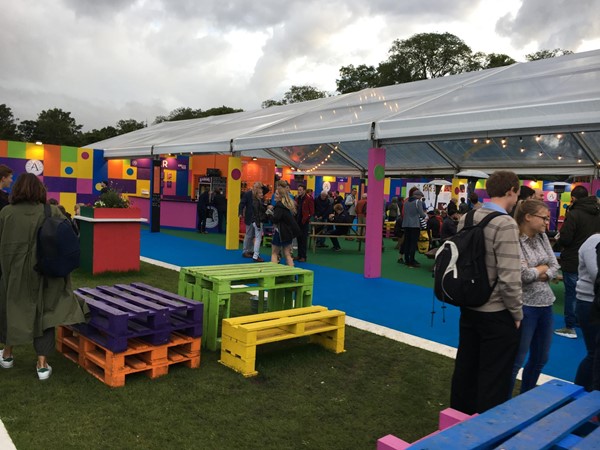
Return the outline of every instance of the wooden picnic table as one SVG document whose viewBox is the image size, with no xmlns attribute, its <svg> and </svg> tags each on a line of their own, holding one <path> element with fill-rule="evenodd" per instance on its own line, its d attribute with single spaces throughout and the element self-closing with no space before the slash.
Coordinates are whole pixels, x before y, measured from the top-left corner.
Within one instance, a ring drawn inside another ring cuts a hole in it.
<svg viewBox="0 0 600 450">
<path fill-rule="evenodd" d="M 361 251 L 362 247 L 362 243 L 366 238 L 365 234 L 358 234 L 361 228 L 366 230 L 366 224 L 337 224 L 333 222 L 311 222 L 309 235 L 310 243 L 314 254 L 316 250 L 316 242 L 318 238 L 329 238 L 333 237 L 340 238 L 347 238 L 358 241 L 358 251 Z M 339 227 L 345 226 L 349 227 L 348 234 L 326 234 L 327 227 L 332 227 L 335 226 Z M 321 229 L 317 231 L 318 227 L 322 227 Z"/>
</svg>

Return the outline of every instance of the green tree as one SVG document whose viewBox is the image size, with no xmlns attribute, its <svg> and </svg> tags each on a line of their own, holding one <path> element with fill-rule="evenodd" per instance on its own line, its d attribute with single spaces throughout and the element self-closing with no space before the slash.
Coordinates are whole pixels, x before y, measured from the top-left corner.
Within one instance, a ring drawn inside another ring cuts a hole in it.
<svg viewBox="0 0 600 450">
<path fill-rule="evenodd" d="M 269 99 L 262 102 L 261 106 L 263 109 L 268 108 L 274 106 L 280 106 L 285 104 L 285 102 L 281 100 L 277 101 L 278 100 Z"/>
<path fill-rule="evenodd" d="M 116 127 L 111 126 L 107 126 L 99 130 L 98 129 L 94 129 L 90 131 L 83 133 L 82 138 L 82 144 L 85 146 L 111 138 L 117 136 L 119 132 Z"/>
<path fill-rule="evenodd" d="M 492 68 L 506 66 L 511 65 L 516 63 L 516 60 L 505 54 L 501 54 L 491 53 L 486 55 L 484 68 Z"/>
<path fill-rule="evenodd" d="M 50 144 L 77 146 L 81 145 L 81 131 L 82 125 L 77 124 L 76 120 L 72 118 L 70 113 L 57 108 L 42 111 L 38 116 L 37 121 L 23 121 L 19 126 L 19 130 L 22 134 L 24 139 L 29 142 L 39 141 Z"/>
<path fill-rule="evenodd" d="M 31 120 L 22 120 L 18 125 L 18 131 L 19 135 L 23 141 L 28 142 L 36 142 L 36 135 L 37 121 Z"/>
<path fill-rule="evenodd" d="M 378 76 L 378 86 L 386 86 L 404 83 L 414 81 L 416 80 L 411 72 L 407 63 L 401 61 L 401 58 L 394 58 L 380 63 L 377 68 Z"/>
<path fill-rule="evenodd" d="M 271 106 L 291 104 L 323 98 L 328 96 L 327 92 L 318 90 L 317 88 L 307 85 L 300 86 L 292 85 L 288 91 L 284 95 L 283 99 L 278 101 L 270 99 L 262 102 L 262 109 L 267 108 Z"/>
<path fill-rule="evenodd" d="M 404 40 L 395 40 L 389 51 L 389 61 L 405 67 L 410 71 L 412 80 L 442 77 L 467 71 L 471 62 L 472 52 L 469 46 L 456 36 L 449 33 L 421 33 Z"/>
<path fill-rule="evenodd" d="M 125 120 L 119 120 L 116 125 L 117 125 L 117 131 L 119 135 L 145 128 L 144 122 L 139 122 L 133 119 L 129 119 Z"/>
<path fill-rule="evenodd" d="M 532 61 L 544 59 L 552 58 L 565 55 L 572 54 L 573 52 L 569 50 L 559 49 L 561 48 L 557 48 L 552 50 L 542 50 L 526 55 L 525 57 L 528 61 Z"/>
<path fill-rule="evenodd" d="M 4 104 L 0 104 L 0 140 L 10 140 L 15 141 L 20 139 L 17 123 L 19 119 L 14 117 L 11 108 Z"/>
<path fill-rule="evenodd" d="M 309 85 L 299 86 L 293 85 L 284 95 L 284 99 L 287 104 L 297 103 L 307 101 L 328 97 L 326 91 L 321 91 L 314 87 Z"/>
<path fill-rule="evenodd" d="M 354 65 L 344 66 L 340 68 L 340 78 L 336 80 L 337 92 L 342 94 L 359 91 L 368 88 L 377 87 L 379 84 L 379 74 L 377 70 L 374 66 L 369 66 L 362 64 L 354 68 Z"/>
<path fill-rule="evenodd" d="M 172 121 L 194 119 L 217 115 L 220 115 L 243 111 L 243 109 L 235 109 L 230 107 L 224 106 L 212 108 L 205 111 L 201 109 L 195 110 L 189 107 L 180 107 L 170 112 L 168 116 L 157 116 L 154 121 L 154 125 L 166 121 Z"/>
</svg>

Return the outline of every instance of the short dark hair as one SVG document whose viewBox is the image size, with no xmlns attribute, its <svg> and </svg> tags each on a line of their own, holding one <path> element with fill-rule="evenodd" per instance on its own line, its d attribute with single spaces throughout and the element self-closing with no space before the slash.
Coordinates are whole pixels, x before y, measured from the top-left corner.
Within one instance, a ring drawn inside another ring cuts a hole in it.
<svg viewBox="0 0 600 450">
<path fill-rule="evenodd" d="M 480 201 L 479 200 L 478 196 L 476 192 L 471 192 L 469 196 L 469 200 L 470 200 L 472 204 L 476 204 Z"/>
<path fill-rule="evenodd" d="M 306 190 L 306 186 L 303 184 L 299 184 L 297 185 L 297 189 L 300 188 L 304 188 L 302 189 Z"/>
<path fill-rule="evenodd" d="M 8 176 L 13 173 L 13 171 L 9 166 L 2 164 L 0 164 L 0 179 L 4 178 Z"/>
<path fill-rule="evenodd" d="M 578 200 L 589 196 L 589 193 L 587 189 L 583 186 L 581 185 L 577 185 L 571 192 L 571 197 L 573 197 Z"/>
<path fill-rule="evenodd" d="M 14 205 L 22 202 L 39 203 L 46 203 L 46 189 L 36 175 L 28 173 L 22 173 L 17 179 L 11 190 L 10 199 L 10 203 Z"/>
<path fill-rule="evenodd" d="M 521 186 L 519 195 L 519 199 L 522 200 L 526 200 L 534 196 L 535 194 L 535 190 L 527 186 Z"/>
<path fill-rule="evenodd" d="M 520 183 L 517 174 L 511 171 L 496 171 L 491 174 L 486 183 L 486 191 L 491 198 L 505 196 L 507 192 L 511 190 L 516 193 L 519 192 Z"/>
</svg>

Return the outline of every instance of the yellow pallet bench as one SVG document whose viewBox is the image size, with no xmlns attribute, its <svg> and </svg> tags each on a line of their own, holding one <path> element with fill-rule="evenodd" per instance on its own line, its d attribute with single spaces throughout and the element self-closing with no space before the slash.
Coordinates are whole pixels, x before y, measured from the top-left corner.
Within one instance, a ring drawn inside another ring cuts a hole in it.
<svg viewBox="0 0 600 450">
<path fill-rule="evenodd" d="M 309 335 L 311 343 L 316 343 L 335 353 L 344 353 L 345 321 L 345 312 L 337 310 L 329 310 L 325 307 L 319 306 L 312 306 L 225 319 L 222 322 L 221 358 L 219 362 L 248 377 L 254 376 L 259 373 L 255 370 L 256 354 L 256 349 L 258 345 L 280 341 Z"/>
</svg>

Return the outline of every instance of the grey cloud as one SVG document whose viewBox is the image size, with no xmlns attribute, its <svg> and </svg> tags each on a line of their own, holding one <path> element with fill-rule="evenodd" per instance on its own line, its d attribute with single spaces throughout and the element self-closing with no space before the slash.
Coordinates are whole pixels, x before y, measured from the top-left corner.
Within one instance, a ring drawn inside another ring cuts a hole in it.
<svg viewBox="0 0 600 450">
<path fill-rule="evenodd" d="M 584 39 L 596 38 L 600 37 L 600 23 L 597 18 L 600 10 L 600 0 L 580 0 L 576 2 L 549 2 L 545 0 L 524 0 L 519 10 L 515 16 L 507 15 L 499 19 L 496 24 L 496 32 L 503 36 L 510 37 L 512 44 L 520 49 L 532 41 L 538 41 L 539 50 L 559 48 L 574 50 L 581 44 Z"/>
</svg>

